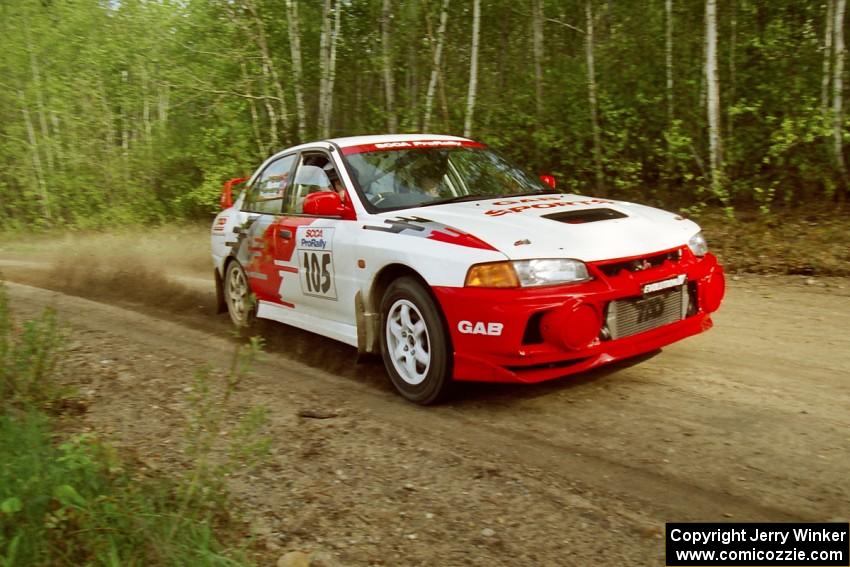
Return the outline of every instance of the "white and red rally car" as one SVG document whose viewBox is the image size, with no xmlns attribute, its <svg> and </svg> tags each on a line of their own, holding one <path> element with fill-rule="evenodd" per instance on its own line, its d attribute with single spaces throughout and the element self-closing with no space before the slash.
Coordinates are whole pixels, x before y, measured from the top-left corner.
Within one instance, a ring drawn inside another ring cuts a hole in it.
<svg viewBox="0 0 850 567">
<path fill-rule="evenodd" d="M 537 383 L 650 351 L 711 328 L 710 314 L 719 307 L 725 291 L 723 269 L 708 250 L 698 225 L 675 214 L 636 204 L 555 192 L 552 177 L 533 178 L 477 141 L 429 134 L 341 138 L 300 145 L 275 154 L 259 167 L 235 202 L 231 196 L 232 179 L 221 196 L 223 209 L 212 226 L 212 250 L 220 309 L 227 309 L 236 325 L 247 325 L 255 316 L 279 321 L 347 343 L 366 353 L 381 353 L 393 385 L 408 400 L 425 404 L 438 400 L 452 380 Z"/>
</svg>

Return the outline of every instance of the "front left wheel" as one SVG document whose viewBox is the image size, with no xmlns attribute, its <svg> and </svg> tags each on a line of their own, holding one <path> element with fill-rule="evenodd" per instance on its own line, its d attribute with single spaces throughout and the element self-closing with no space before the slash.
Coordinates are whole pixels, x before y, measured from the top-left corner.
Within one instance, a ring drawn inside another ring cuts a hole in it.
<svg viewBox="0 0 850 567">
<path fill-rule="evenodd" d="M 423 285 L 416 278 L 402 277 L 391 284 L 384 295 L 381 305 L 382 321 L 381 343 L 383 360 L 390 378 L 397 391 L 408 400 L 424 405 L 435 403 L 445 396 L 451 384 L 451 351 L 448 339 L 438 307 Z"/>
</svg>

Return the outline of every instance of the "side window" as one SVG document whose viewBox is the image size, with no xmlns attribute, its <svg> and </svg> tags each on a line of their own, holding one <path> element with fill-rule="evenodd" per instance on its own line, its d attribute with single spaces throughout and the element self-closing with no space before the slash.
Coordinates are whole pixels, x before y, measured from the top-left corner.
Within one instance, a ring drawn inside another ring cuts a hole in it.
<svg viewBox="0 0 850 567">
<path fill-rule="evenodd" d="M 243 210 L 254 212 L 270 214 L 280 214 L 283 210 L 283 203 L 288 200 L 290 185 L 290 173 L 296 158 L 294 154 L 277 159 L 265 168 L 250 189 Z"/>
<path fill-rule="evenodd" d="M 325 191 L 337 191 L 345 200 L 345 191 L 341 180 L 329 156 L 323 153 L 304 153 L 301 157 L 294 178 L 291 203 L 287 211 L 296 214 L 303 214 L 303 202 L 310 193 Z"/>
</svg>

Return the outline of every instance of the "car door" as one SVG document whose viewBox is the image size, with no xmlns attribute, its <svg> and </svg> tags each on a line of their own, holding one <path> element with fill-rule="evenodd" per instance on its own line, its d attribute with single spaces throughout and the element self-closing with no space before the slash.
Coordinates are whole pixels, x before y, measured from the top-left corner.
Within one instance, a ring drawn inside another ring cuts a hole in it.
<svg viewBox="0 0 850 567">
<path fill-rule="evenodd" d="M 303 204 L 309 194 L 322 191 L 345 191 L 330 154 L 323 150 L 309 150 L 301 152 L 294 172 L 289 199 L 284 205 L 284 212 L 275 224 L 274 264 L 280 275 L 279 295 L 284 304 L 307 314 L 346 324 L 354 324 L 354 255 L 352 239 L 346 235 L 354 221 L 308 215 L 304 213 Z"/>
<path fill-rule="evenodd" d="M 297 154 L 290 154 L 279 158 L 269 163 L 257 177 L 249 189 L 241 211 L 242 221 L 239 231 L 236 257 L 244 268 L 252 290 L 259 301 L 280 302 L 278 269 L 274 265 L 275 249 L 274 228 L 280 219 L 286 202 L 290 196 L 292 172 L 297 161 Z"/>
</svg>

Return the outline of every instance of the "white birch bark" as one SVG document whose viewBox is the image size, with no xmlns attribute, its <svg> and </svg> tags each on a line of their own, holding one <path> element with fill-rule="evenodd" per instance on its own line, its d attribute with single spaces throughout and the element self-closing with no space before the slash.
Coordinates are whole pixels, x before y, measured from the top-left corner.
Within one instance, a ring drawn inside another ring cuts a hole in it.
<svg viewBox="0 0 850 567">
<path fill-rule="evenodd" d="M 673 0 L 665 0 L 665 57 L 666 79 L 666 94 L 667 102 L 668 124 L 672 124 L 674 119 L 674 94 L 673 49 Z"/>
<path fill-rule="evenodd" d="M 479 37 L 480 27 L 480 0 L 474 0 L 473 7 L 473 18 L 472 41 L 470 65 L 470 73 L 467 97 L 467 103 L 464 127 L 464 136 L 467 137 L 471 136 L 473 124 L 473 117 L 475 106 L 477 90 Z"/>
<path fill-rule="evenodd" d="M 295 97 L 297 117 L 297 131 L 300 143 L 306 142 L 306 117 L 302 79 L 303 74 L 302 67 L 302 61 L 299 18 L 298 13 L 298 4 L 297 0 L 286 0 L 286 6 L 291 60 L 293 71 L 293 85 L 295 93 Z"/>
<path fill-rule="evenodd" d="M 391 5 L 391 0 L 383 0 L 381 24 L 381 39 L 383 72 L 385 96 L 385 110 L 387 117 L 387 126 L 389 133 L 397 133 L 397 119 L 395 107 L 395 93 L 394 76 L 392 64 L 391 35 L 390 25 L 392 16 Z"/>
<path fill-rule="evenodd" d="M 331 0 L 324 0 L 322 12 L 322 20 L 319 49 L 319 66 L 320 76 L 317 127 L 320 136 L 322 135 L 325 119 L 327 104 L 327 94 L 328 74 L 329 52 L 328 48 L 331 29 L 330 26 L 330 19 Z"/>
<path fill-rule="evenodd" d="M 324 120 L 321 135 L 324 139 L 330 137 L 330 129 L 333 105 L 334 90 L 337 46 L 341 32 L 341 14 L 342 10 L 341 3 L 339 0 L 335 3 L 334 12 L 334 19 L 333 28 L 329 40 L 329 47 L 327 77 L 326 88 L 326 96 Z"/>
<path fill-rule="evenodd" d="M 726 139 L 726 143 L 730 144 L 732 140 L 734 123 L 733 116 L 730 111 L 736 100 L 736 62 L 737 36 L 737 0 L 731 0 L 730 42 L 729 53 L 729 62 L 728 66 L 729 72 L 729 80 L 728 97 L 726 105 L 727 109 L 726 119 L 727 123 Z"/>
<path fill-rule="evenodd" d="M 446 27 L 448 19 L 448 11 L 450 0 L 443 0 L 442 9 L 440 15 L 440 22 L 436 34 L 436 43 L 433 55 L 431 74 L 426 95 L 425 110 L 423 121 L 423 131 L 428 132 L 430 124 L 433 102 L 437 83 L 440 73 L 441 60 L 443 48 Z"/>
<path fill-rule="evenodd" d="M 40 71 L 37 59 L 31 45 L 29 50 L 31 69 L 36 96 L 36 100 L 39 124 L 46 162 L 48 172 L 52 172 L 54 168 L 54 161 L 46 115 L 46 106 L 44 102 L 43 90 Z"/>
<path fill-rule="evenodd" d="M 846 0 L 836 0 L 834 27 L 834 45 L 835 53 L 833 83 L 833 136 L 836 165 L 845 183 L 847 175 L 843 152 L 843 81 L 845 50 L 844 33 L 844 19 L 846 8 Z"/>
<path fill-rule="evenodd" d="M 834 0 L 826 0 L 827 4 L 827 12 L 825 26 L 823 49 L 823 68 L 821 84 L 821 112 L 823 116 L 827 116 L 829 109 L 829 89 L 831 77 L 833 48 Z"/>
<path fill-rule="evenodd" d="M 591 119 L 593 142 L 593 153 L 596 188 L 598 192 L 602 192 L 604 188 L 601 155 L 601 137 L 598 116 L 597 85 L 595 74 L 594 39 L 594 20 L 591 0 L 587 0 L 585 5 L 586 19 L 586 52 L 588 95 Z"/>
<path fill-rule="evenodd" d="M 544 15 L 543 0 L 534 0 L 532 8 L 532 36 L 534 64 L 536 109 L 539 122 L 543 114 L 543 69 L 544 47 Z"/>
<path fill-rule="evenodd" d="M 263 61 L 263 68 L 264 76 L 269 79 L 272 84 L 278 103 L 279 112 L 277 112 L 282 126 L 285 131 L 289 131 L 289 119 L 284 90 L 275 66 L 275 62 L 268 45 L 264 24 L 253 1 L 249 1 L 246 5 L 253 19 L 256 29 L 255 40 L 260 50 Z"/>
<path fill-rule="evenodd" d="M 18 91 L 18 95 L 21 105 L 21 110 L 24 120 L 27 132 L 28 141 L 30 146 L 33 171 L 38 186 L 40 199 L 42 203 L 43 213 L 47 220 L 51 219 L 48 195 L 44 172 L 39 152 L 38 141 L 28 107 L 26 105 L 26 99 L 22 91 Z"/>
<path fill-rule="evenodd" d="M 717 69 L 717 57 L 716 0 L 706 0 L 706 23 L 705 46 L 706 59 L 705 64 L 707 99 L 707 114 L 709 129 L 709 145 L 710 157 L 711 185 L 714 195 L 723 198 L 725 194 L 722 185 L 722 169 L 720 123 L 720 112 L 719 83 Z"/>
<path fill-rule="evenodd" d="M 259 155 L 263 156 L 268 153 L 262 138 L 259 116 L 255 98 L 253 97 L 250 86 L 250 79 L 246 65 L 243 61 L 240 65 L 242 75 L 245 86 L 245 92 L 248 96 L 249 109 L 252 121 L 252 132 L 259 151 Z"/>
</svg>

